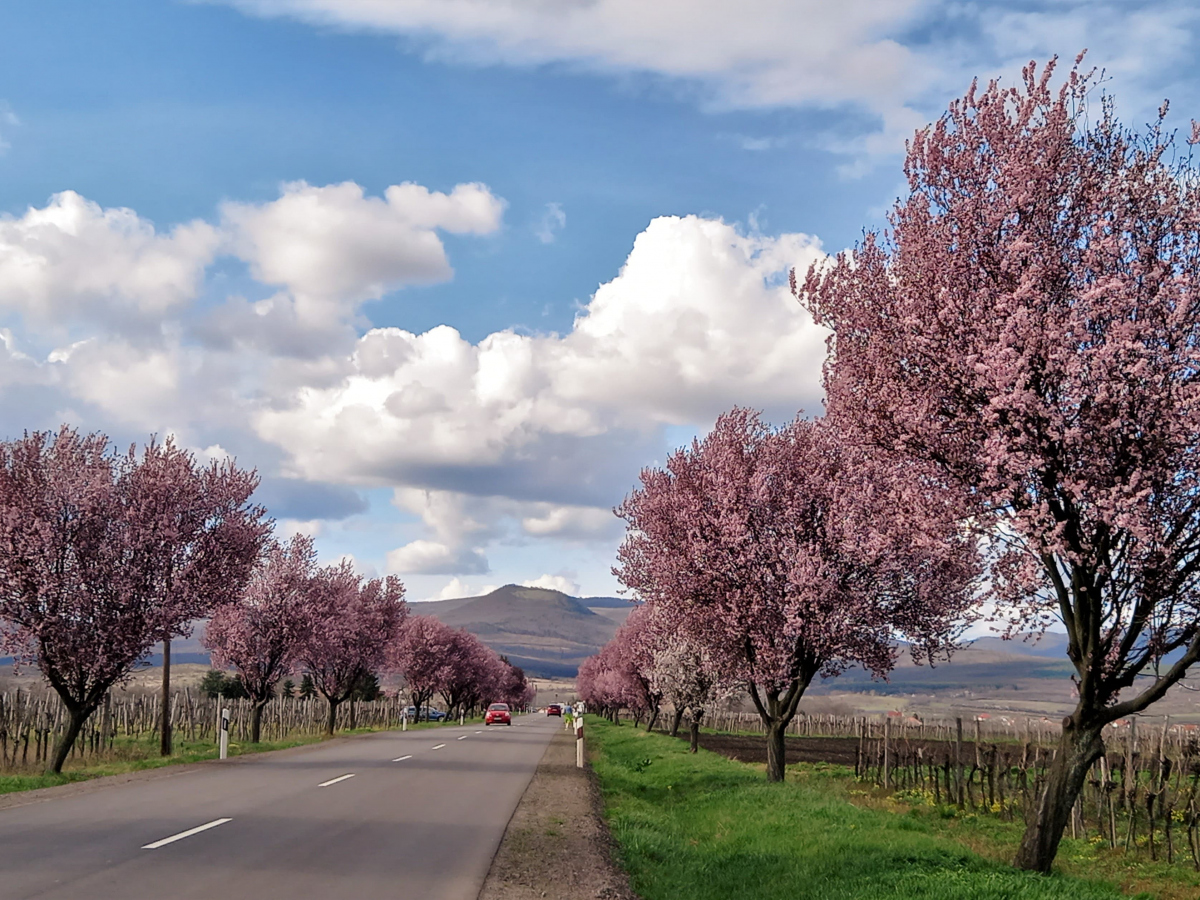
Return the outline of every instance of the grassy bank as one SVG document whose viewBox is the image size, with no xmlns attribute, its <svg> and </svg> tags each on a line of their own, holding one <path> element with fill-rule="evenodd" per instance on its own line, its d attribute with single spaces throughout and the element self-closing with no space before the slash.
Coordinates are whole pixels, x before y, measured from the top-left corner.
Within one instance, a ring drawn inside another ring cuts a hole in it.
<svg viewBox="0 0 1200 900">
<path fill-rule="evenodd" d="M 785 784 L 767 785 L 761 769 L 703 752 L 690 757 L 683 742 L 589 717 L 593 764 L 604 793 L 607 817 L 636 890 L 646 900 L 726 900 L 732 896 L 749 900 L 860 900 L 919 898 L 926 900 L 1103 900 L 1124 896 L 1110 884 L 1061 875 L 1046 877 L 1017 872 L 1003 863 L 980 855 L 941 830 L 940 822 L 917 809 L 894 810 L 854 804 L 847 793 L 855 784 L 840 767 L 800 766 Z"/>
</svg>

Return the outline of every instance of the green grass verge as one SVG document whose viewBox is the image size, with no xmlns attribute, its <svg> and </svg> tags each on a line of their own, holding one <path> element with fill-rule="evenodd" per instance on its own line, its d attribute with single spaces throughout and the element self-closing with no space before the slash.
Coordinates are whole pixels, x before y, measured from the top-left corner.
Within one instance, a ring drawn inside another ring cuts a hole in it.
<svg viewBox="0 0 1200 900">
<path fill-rule="evenodd" d="M 606 815 L 635 889 L 646 900 L 805 900 L 908 900 L 1112 900 L 1123 895 L 1111 884 L 1060 875 L 1048 877 L 1019 872 L 1001 862 L 986 859 L 939 832 L 937 823 L 918 811 L 902 813 L 856 806 L 845 795 L 847 776 L 840 767 L 810 766 L 784 784 L 766 784 L 762 769 L 704 752 L 691 756 L 682 741 L 589 717 L 589 740 L 606 807 Z"/>
</svg>

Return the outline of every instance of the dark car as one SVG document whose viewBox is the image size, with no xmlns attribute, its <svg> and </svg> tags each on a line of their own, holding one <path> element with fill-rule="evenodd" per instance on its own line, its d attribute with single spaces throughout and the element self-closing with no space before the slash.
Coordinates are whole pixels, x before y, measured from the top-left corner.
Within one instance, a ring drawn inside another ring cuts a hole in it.
<svg viewBox="0 0 1200 900">
<path fill-rule="evenodd" d="M 489 706 L 485 716 L 485 725 L 498 724 L 503 724 L 511 726 L 512 722 L 509 706 L 504 703 L 494 703 Z"/>
<path fill-rule="evenodd" d="M 561 717 L 563 713 L 563 707 L 559 704 L 549 704 L 546 709 L 546 716 L 557 716 Z"/>
</svg>

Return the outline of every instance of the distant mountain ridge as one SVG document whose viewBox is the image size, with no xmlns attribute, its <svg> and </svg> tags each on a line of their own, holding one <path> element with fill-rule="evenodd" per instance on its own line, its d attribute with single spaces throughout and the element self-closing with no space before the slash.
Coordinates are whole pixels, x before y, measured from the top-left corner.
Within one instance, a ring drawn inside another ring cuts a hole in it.
<svg viewBox="0 0 1200 900">
<path fill-rule="evenodd" d="M 577 598 L 556 590 L 508 584 L 482 596 L 410 603 L 410 610 L 413 614 L 434 616 L 449 626 L 464 628 L 477 636 L 489 646 L 532 674 L 550 677 L 570 677 L 576 674 L 579 664 L 609 641 L 633 605 L 627 600 L 611 597 Z"/>
</svg>

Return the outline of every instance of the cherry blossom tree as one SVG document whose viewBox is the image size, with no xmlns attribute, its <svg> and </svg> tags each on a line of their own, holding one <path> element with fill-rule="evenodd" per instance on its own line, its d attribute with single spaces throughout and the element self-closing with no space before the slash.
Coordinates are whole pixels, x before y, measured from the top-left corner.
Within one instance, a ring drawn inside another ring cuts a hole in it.
<svg viewBox="0 0 1200 900">
<path fill-rule="evenodd" d="M 414 615 L 409 617 L 388 649 L 387 667 L 403 677 L 410 701 L 418 713 L 450 678 L 455 631 L 433 616 Z"/>
<path fill-rule="evenodd" d="M 589 708 L 595 709 L 619 725 L 620 710 L 627 709 L 638 719 L 649 711 L 643 682 L 632 666 L 628 646 L 614 638 L 595 655 L 587 659 L 581 664 L 576 681 L 576 692 Z"/>
<path fill-rule="evenodd" d="M 437 690 L 441 694 L 449 715 L 453 716 L 460 712 L 466 713 L 488 697 L 497 693 L 503 675 L 500 658 L 474 635 L 464 629 L 453 629 L 444 652 L 443 664 Z"/>
<path fill-rule="evenodd" d="M 402 628 L 408 611 L 402 583 L 394 576 L 364 582 L 347 560 L 340 564 L 320 569 L 313 581 L 312 595 L 307 605 L 306 637 L 298 657 L 328 704 L 327 735 L 335 733 L 338 706 L 349 698 L 365 677 L 377 672 L 385 663 L 387 651 Z"/>
<path fill-rule="evenodd" d="M 630 526 L 614 574 L 667 619 L 671 628 L 707 649 L 716 665 L 745 686 L 767 730 L 768 779 L 781 781 L 784 773 L 784 731 L 811 679 L 857 664 L 881 676 L 894 665 L 897 635 L 911 640 L 914 658 L 928 660 L 949 650 L 972 604 L 972 582 L 977 570 L 974 542 L 957 527 L 951 500 L 913 471 L 887 466 L 843 442 L 841 433 L 828 425 L 799 419 L 779 431 L 769 428 L 756 413 L 738 408 L 722 416 L 708 436 L 671 455 L 665 469 L 646 469 L 640 487 L 616 510 Z"/>
<path fill-rule="evenodd" d="M 498 678 L 495 685 L 495 696 L 498 701 L 507 703 L 515 709 L 524 709 L 532 703 L 537 691 L 528 681 L 524 670 L 520 667 L 513 665 L 506 656 L 501 655 L 498 660 L 501 664 Z"/>
<path fill-rule="evenodd" d="M 1023 868 L 1049 872 L 1071 809 L 1092 763 L 1103 753 L 1102 727 L 1146 708 L 1179 682 L 1200 656 L 1200 379 L 1200 180 L 1189 153 L 1178 153 L 1161 120 L 1140 136 L 1116 122 L 1110 101 L 1090 102 L 1095 85 L 1077 63 L 1059 89 L 1050 83 L 1055 66 L 1027 67 L 1018 87 L 975 86 L 938 121 L 912 139 L 905 168 L 911 192 L 892 212 L 890 233 L 867 235 L 860 247 L 809 273 L 797 290 L 818 319 L 835 331 L 825 380 L 832 414 L 862 430 L 874 445 L 909 454 L 961 486 L 994 539 L 991 570 L 997 601 L 1007 606 L 1013 633 L 1058 621 L 1065 629 L 1078 697 L 1015 862 Z"/>
<path fill-rule="evenodd" d="M 0 445 L 0 620 L 4 621 L 0 644 L 20 659 L 35 664 L 62 699 L 70 720 L 49 764 L 58 773 L 82 727 L 107 694 L 163 636 L 188 633 L 193 620 L 239 596 L 270 529 L 262 509 L 248 503 L 258 477 L 227 462 L 202 467 L 170 441 L 117 453 L 101 433 L 84 436 L 65 426 L 56 434 L 36 432 Z"/>
<path fill-rule="evenodd" d="M 234 667 L 247 694 L 253 702 L 251 743 L 260 741 L 262 712 L 274 695 L 278 681 L 295 670 L 298 655 L 307 637 L 308 608 L 313 592 L 316 569 L 316 555 L 311 538 L 297 534 L 286 544 L 271 542 L 238 602 L 219 607 L 208 623 L 204 641 L 217 665 Z"/>
<path fill-rule="evenodd" d="M 741 686 L 726 679 L 707 648 L 685 632 L 667 632 L 660 635 L 653 653 L 653 660 L 649 673 L 649 681 L 654 691 L 672 704 L 675 714 L 671 735 L 676 736 L 681 718 L 686 713 L 689 719 L 689 748 L 692 753 L 698 752 L 700 724 L 708 706 L 731 694 Z"/>
</svg>

